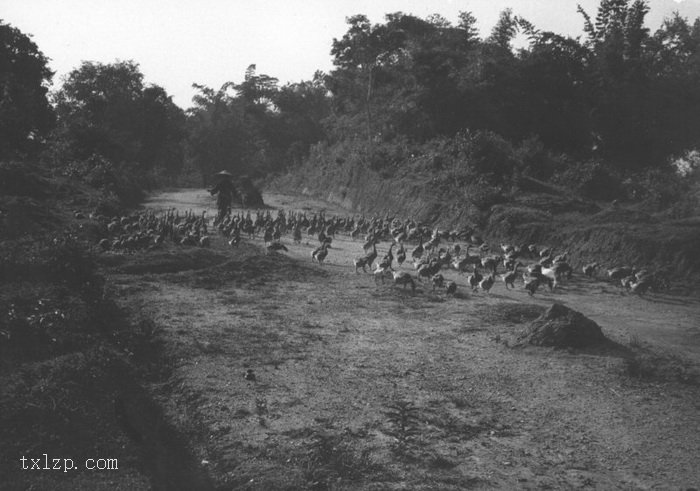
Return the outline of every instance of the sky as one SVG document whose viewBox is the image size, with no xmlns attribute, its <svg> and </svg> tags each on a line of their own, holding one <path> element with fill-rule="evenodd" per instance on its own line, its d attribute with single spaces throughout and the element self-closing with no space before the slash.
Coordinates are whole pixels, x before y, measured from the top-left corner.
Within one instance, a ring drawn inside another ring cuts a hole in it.
<svg viewBox="0 0 700 491">
<path fill-rule="evenodd" d="M 311 79 L 316 70 L 330 71 L 333 67 L 330 52 L 333 39 L 342 37 L 347 30 L 346 17 L 363 13 L 374 23 L 383 23 L 385 14 L 399 11 L 423 18 L 437 12 L 456 25 L 460 11 L 471 11 L 476 18 L 482 37 L 487 37 L 503 8 L 508 8 L 532 22 L 536 28 L 573 36 L 581 35 L 583 20 L 575 10 L 578 3 L 594 18 L 599 0 L 166 0 L 2 0 L 0 19 L 30 35 L 39 48 L 50 60 L 50 68 L 55 71 L 53 90 L 59 88 L 64 77 L 84 61 L 112 63 L 118 60 L 132 60 L 138 64 L 146 83 L 162 86 L 182 109 L 190 108 L 194 83 L 217 89 L 227 82 L 241 83 L 247 66 L 255 63 L 258 73 L 278 78 L 281 84 Z M 700 0 L 648 0 L 651 10 L 646 19 L 647 26 L 654 32 L 675 10 L 692 21 L 700 15 Z"/>
</svg>

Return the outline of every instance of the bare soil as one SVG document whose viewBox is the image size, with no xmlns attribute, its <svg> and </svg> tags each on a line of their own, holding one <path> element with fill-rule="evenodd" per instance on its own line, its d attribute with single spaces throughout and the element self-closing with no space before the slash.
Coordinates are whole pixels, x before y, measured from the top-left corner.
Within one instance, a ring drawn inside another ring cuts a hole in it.
<svg viewBox="0 0 700 491">
<path fill-rule="evenodd" d="M 700 486 L 700 300 L 666 294 L 630 295 L 606 281 L 577 274 L 557 290 L 529 297 L 520 283 L 510 291 L 499 281 L 489 294 L 468 290 L 466 277 L 445 269 L 442 274 L 459 285 L 455 298 L 420 283 L 415 294 L 389 283 L 376 285 L 372 274 L 355 274 L 352 258 L 362 255 L 362 243 L 338 234 L 323 265 L 312 263 L 310 255 L 318 240 L 305 235 L 301 245 L 294 245 L 288 235 L 281 239 L 290 252 L 267 254 L 259 237 L 232 248 L 213 230 L 211 247 L 202 250 L 169 245 L 165 250 L 104 259 L 109 269 L 107 288 L 135 319 L 152 319 L 170 370 L 167 379 L 147 387 L 170 423 L 186 436 L 194 457 L 217 489 L 682 489 Z M 537 316 L 557 301 L 593 319 L 617 348 L 577 350 L 514 346 L 514 340 Z M 206 190 L 175 190 L 152 197 L 146 207 L 216 212 Z M 309 198 L 266 193 L 263 198 L 270 208 L 345 215 L 352 212 Z M 382 255 L 390 245 L 384 242 L 378 248 Z M 407 262 L 401 269 L 414 272 Z"/>
</svg>

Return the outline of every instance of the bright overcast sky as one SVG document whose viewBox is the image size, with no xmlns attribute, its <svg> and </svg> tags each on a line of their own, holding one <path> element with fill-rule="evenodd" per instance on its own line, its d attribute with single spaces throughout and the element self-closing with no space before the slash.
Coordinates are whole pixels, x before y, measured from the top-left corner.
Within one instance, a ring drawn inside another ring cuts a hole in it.
<svg viewBox="0 0 700 491">
<path fill-rule="evenodd" d="M 341 38 L 347 29 L 346 17 L 359 13 L 366 14 L 373 23 L 383 22 L 385 13 L 401 11 L 424 18 L 436 12 L 456 24 L 459 11 L 471 11 L 478 20 L 482 36 L 487 36 L 503 8 L 511 7 L 515 13 L 529 19 L 538 29 L 576 36 L 581 33 L 582 20 L 575 7 L 580 3 L 589 14 L 595 15 L 599 0 L 256 0 L 2 0 L 0 19 L 31 35 L 41 51 L 50 59 L 50 66 L 55 71 L 54 88 L 60 86 L 61 78 L 84 61 L 111 63 L 117 60 L 131 60 L 138 63 L 147 83 L 163 86 L 181 108 L 189 108 L 194 92 L 191 85 L 197 83 L 217 89 L 227 81 L 242 82 L 246 67 L 256 63 L 258 73 L 278 78 L 281 84 L 311 79 L 316 70 L 329 71 L 332 67 L 330 51 L 333 38 Z M 654 32 L 675 9 L 692 21 L 700 15 L 700 0 L 650 0 L 651 11 L 647 18 L 647 25 Z"/>
</svg>

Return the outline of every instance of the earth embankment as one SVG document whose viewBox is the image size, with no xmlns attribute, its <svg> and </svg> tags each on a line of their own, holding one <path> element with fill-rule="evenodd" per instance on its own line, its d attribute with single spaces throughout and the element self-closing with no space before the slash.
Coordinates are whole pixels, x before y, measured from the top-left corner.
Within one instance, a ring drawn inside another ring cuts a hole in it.
<svg viewBox="0 0 700 491">
<path fill-rule="evenodd" d="M 437 227 L 451 229 L 474 228 L 490 243 L 534 244 L 555 248 L 558 253 L 567 252 L 575 268 L 594 261 L 601 265 L 600 270 L 622 265 L 652 269 L 665 274 L 671 287 L 687 294 L 698 289 L 695 284 L 700 275 L 700 255 L 696 252 L 700 240 L 700 217 L 677 219 L 665 215 L 646 212 L 637 204 L 596 202 L 578 197 L 570 191 L 529 178 L 520 179 L 523 190 L 515 190 L 509 194 L 482 199 L 476 207 L 474 197 L 453 187 L 446 188 L 429 176 L 396 175 L 390 179 L 384 178 L 372 170 L 343 163 L 328 163 L 325 167 L 312 169 L 303 167 L 294 173 L 278 177 L 270 186 L 270 190 L 286 190 L 326 200 L 358 213 L 413 219 Z"/>
</svg>

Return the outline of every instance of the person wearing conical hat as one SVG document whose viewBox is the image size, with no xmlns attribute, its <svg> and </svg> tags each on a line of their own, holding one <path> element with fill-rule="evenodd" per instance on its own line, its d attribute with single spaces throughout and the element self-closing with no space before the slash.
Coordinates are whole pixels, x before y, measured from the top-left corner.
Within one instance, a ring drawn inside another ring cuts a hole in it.
<svg viewBox="0 0 700 491">
<path fill-rule="evenodd" d="M 236 189 L 232 179 L 232 174 L 225 170 L 215 174 L 218 178 L 218 180 L 214 187 L 208 191 L 212 196 L 217 194 L 217 203 L 218 213 L 214 224 L 220 223 L 230 212 L 233 198 Z"/>
</svg>

